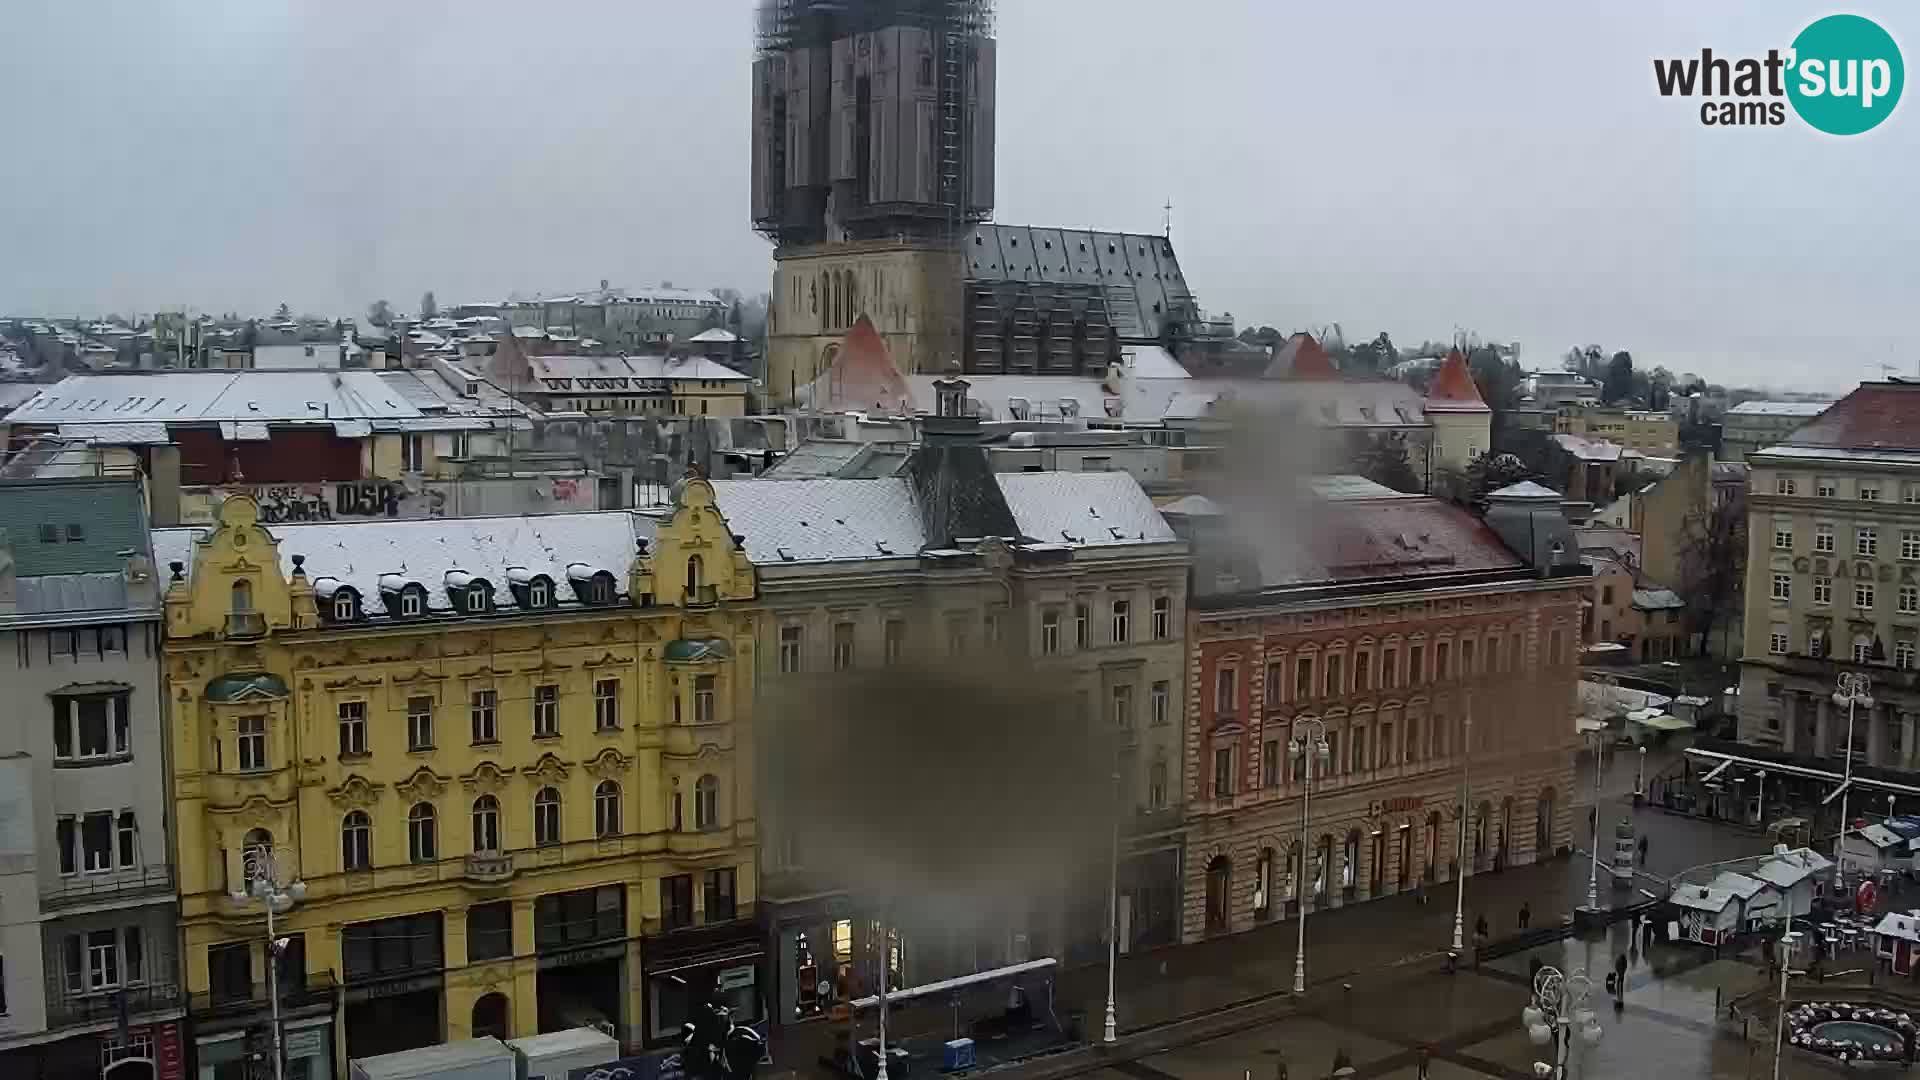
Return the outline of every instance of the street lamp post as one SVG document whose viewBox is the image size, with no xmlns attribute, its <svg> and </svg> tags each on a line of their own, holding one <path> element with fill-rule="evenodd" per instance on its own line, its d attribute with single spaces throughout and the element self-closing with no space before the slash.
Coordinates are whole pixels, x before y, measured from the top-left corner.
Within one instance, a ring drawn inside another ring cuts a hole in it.
<svg viewBox="0 0 1920 1080">
<path fill-rule="evenodd" d="M 1326 738 L 1326 725 L 1322 719 L 1295 720 L 1288 746 L 1291 759 L 1303 765 L 1303 782 L 1301 816 L 1301 836 L 1299 844 L 1297 892 L 1300 899 L 1296 959 L 1293 981 L 1293 993 L 1297 995 L 1305 992 L 1305 927 L 1308 911 L 1305 881 L 1308 847 L 1310 840 L 1310 801 L 1316 763 L 1324 770 L 1330 765 L 1330 751 Z"/>
<path fill-rule="evenodd" d="M 891 950 L 886 921 L 883 917 L 879 922 L 879 975 L 877 999 L 878 1027 L 878 1052 L 875 1080 L 888 1080 L 887 1018 L 888 1014 L 888 991 L 890 979 Z"/>
<path fill-rule="evenodd" d="M 1589 741 L 1593 748 L 1594 762 L 1594 795 L 1592 843 L 1592 855 L 1587 903 L 1588 909 L 1598 909 L 1597 879 L 1600 862 L 1598 839 L 1600 823 L 1599 811 L 1600 807 L 1602 782 L 1601 757 L 1605 735 L 1604 731 L 1589 732 Z"/>
<path fill-rule="evenodd" d="M 1463 719 L 1462 744 L 1459 749 L 1461 757 L 1461 780 L 1459 804 L 1459 822 L 1456 847 L 1456 906 L 1453 923 L 1452 948 L 1456 954 L 1464 950 L 1464 892 L 1466 879 L 1470 871 L 1471 861 L 1465 854 L 1467 837 L 1470 791 L 1468 770 L 1470 757 L 1472 721 L 1472 700 L 1469 694 Z"/>
<path fill-rule="evenodd" d="M 1635 790 L 1634 793 L 1637 800 L 1645 795 L 1644 772 L 1647 750 L 1643 744 L 1638 748 Z"/>
<path fill-rule="evenodd" d="M 1535 1075 L 1565 1080 L 1572 1043 L 1576 1035 L 1588 1046 L 1596 1045 L 1603 1035 L 1595 1014 L 1585 1003 L 1591 993 L 1592 981 L 1583 971 L 1577 970 L 1567 974 L 1552 966 L 1544 966 L 1534 976 L 1532 1003 L 1522 1011 L 1523 1027 L 1535 1046 L 1552 1046 L 1553 1062 L 1535 1063 Z"/>
<path fill-rule="evenodd" d="M 1114 806 L 1111 825 L 1109 897 L 1107 934 L 1108 938 L 1107 991 L 1102 1041 L 1109 1046 L 1117 1042 L 1116 980 L 1118 923 L 1117 912 L 1117 875 L 1121 805 L 1119 797 L 1122 779 L 1117 765 L 1112 777 L 1114 788 Z"/>
<path fill-rule="evenodd" d="M 288 911 L 306 896 L 306 884 L 298 879 L 286 880 L 272 851 L 264 846 L 247 849 L 243 856 L 244 888 L 230 894 L 235 904 L 244 904 L 251 900 L 260 900 L 266 915 L 267 964 L 275 1080 L 284 1080 L 284 1051 L 280 1001 L 277 983 L 277 962 L 285 945 L 276 934 L 275 915 Z"/>
<path fill-rule="evenodd" d="M 1853 762 L 1853 741 L 1856 707 L 1860 705 L 1872 706 L 1874 702 L 1870 692 L 1870 679 L 1865 673 L 1845 672 L 1840 675 L 1833 699 L 1836 704 L 1846 706 L 1848 720 L 1843 756 L 1843 782 L 1841 787 L 1840 826 L 1836 839 L 1834 860 L 1844 880 L 1846 870 L 1844 855 L 1844 839 L 1849 827 L 1849 800 Z"/>
<path fill-rule="evenodd" d="M 1779 1080 L 1784 1041 L 1784 1022 L 1792 955 L 1801 935 L 1790 929 L 1785 929 L 1778 944 L 1778 958 L 1780 969 L 1780 983 L 1776 1007 L 1776 1028 L 1774 1042 L 1773 1080 Z"/>
</svg>

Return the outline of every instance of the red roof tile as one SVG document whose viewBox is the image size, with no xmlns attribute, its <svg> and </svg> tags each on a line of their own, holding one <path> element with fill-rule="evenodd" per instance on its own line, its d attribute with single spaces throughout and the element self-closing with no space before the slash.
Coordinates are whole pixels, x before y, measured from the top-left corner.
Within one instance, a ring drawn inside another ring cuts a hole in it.
<svg viewBox="0 0 1920 1080">
<path fill-rule="evenodd" d="M 1783 441 L 1783 445 L 1858 450 L 1920 450 L 1920 384 L 1888 382 L 1862 384 L 1819 416 L 1795 431 Z"/>
<path fill-rule="evenodd" d="M 892 361 L 888 347 L 868 317 L 862 315 L 848 333 L 832 366 L 826 374 L 828 407 L 835 409 L 884 412 L 911 411 L 913 395 L 906 381 Z"/>
<path fill-rule="evenodd" d="M 1438 369 L 1427 395 L 1427 406 L 1445 411 L 1464 412 L 1490 412 L 1479 392 L 1464 357 L 1457 349 L 1449 353 Z"/>
<path fill-rule="evenodd" d="M 1399 497 L 1318 502 L 1313 509 L 1318 519 L 1304 549 L 1263 558 L 1263 575 L 1270 586 L 1408 578 L 1450 573 L 1519 568 L 1525 564 L 1490 528 L 1468 511 L 1439 499 Z"/>
<path fill-rule="evenodd" d="M 1292 336 L 1276 355 L 1274 362 L 1268 369 L 1267 377 L 1280 377 L 1301 380 L 1340 380 L 1342 376 L 1318 340 L 1306 333 L 1297 333 Z"/>
</svg>

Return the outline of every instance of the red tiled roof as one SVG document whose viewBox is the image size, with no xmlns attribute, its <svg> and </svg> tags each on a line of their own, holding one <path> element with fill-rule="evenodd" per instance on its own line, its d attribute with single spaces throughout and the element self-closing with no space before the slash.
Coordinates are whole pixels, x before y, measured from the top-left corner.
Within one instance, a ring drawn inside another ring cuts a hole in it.
<svg viewBox="0 0 1920 1080">
<path fill-rule="evenodd" d="M 1439 499 L 1399 497 L 1318 502 L 1315 506 L 1317 520 L 1302 550 L 1268 555 L 1262 560 L 1265 582 L 1271 586 L 1374 580 L 1523 567 L 1523 562 L 1490 528 L 1468 511 Z"/>
<path fill-rule="evenodd" d="M 1267 378 L 1277 377 L 1301 380 L 1340 380 L 1342 376 L 1318 340 L 1306 333 L 1296 333 L 1281 348 L 1267 371 Z"/>
<path fill-rule="evenodd" d="M 1920 383 L 1863 383 L 1808 424 L 1799 428 L 1783 441 L 1783 445 L 1858 450 L 1920 450 Z"/>
<path fill-rule="evenodd" d="M 906 381 L 892 361 L 888 348 L 869 318 L 862 315 L 848 333 L 826 378 L 828 383 L 828 406 L 834 409 L 892 412 L 912 409 L 913 395 Z"/>
<path fill-rule="evenodd" d="M 1490 412 L 1479 392 L 1464 357 L 1457 349 L 1449 353 L 1438 369 L 1427 395 L 1427 408 L 1445 411 L 1464 412 Z"/>
</svg>

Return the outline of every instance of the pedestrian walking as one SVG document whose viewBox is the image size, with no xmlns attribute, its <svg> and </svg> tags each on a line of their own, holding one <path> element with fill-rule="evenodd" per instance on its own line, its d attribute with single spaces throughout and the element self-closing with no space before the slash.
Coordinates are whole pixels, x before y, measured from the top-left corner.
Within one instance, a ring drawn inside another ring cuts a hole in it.
<svg viewBox="0 0 1920 1080">
<path fill-rule="evenodd" d="M 1530 924 L 1530 905 L 1524 900 L 1518 912 L 1518 926 L 1520 930 L 1524 931 L 1528 929 Z"/>
<path fill-rule="evenodd" d="M 1431 1053 L 1428 1047 L 1422 1046 L 1419 1051 L 1417 1065 L 1417 1080 L 1430 1080 L 1430 1065 Z"/>
<path fill-rule="evenodd" d="M 1478 940 L 1485 941 L 1489 936 L 1489 925 L 1483 912 L 1477 918 L 1475 926 L 1475 933 Z"/>
<path fill-rule="evenodd" d="M 1638 855 L 1640 864 L 1644 866 L 1646 862 L 1648 851 L 1648 840 L 1647 836 L 1643 834 L 1638 841 Z"/>
</svg>

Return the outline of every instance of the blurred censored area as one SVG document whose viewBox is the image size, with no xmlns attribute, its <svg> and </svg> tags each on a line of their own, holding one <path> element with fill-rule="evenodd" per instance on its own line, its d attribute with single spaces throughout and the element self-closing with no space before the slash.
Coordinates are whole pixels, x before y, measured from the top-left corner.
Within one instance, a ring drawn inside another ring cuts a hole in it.
<svg viewBox="0 0 1920 1080">
<path fill-rule="evenodd" d="M 966 665 L 910 664 L 867 672 L 838 672 L 831 679 L 780 694 L 766 724 L 766 786 L 809 874 L 883 901 L 904 922 L 980 929 L 1025 911 L 1097 867 L 1104 876 L 1116 806 L 1114 774 L 1117 743 L 1112 733 L 1097 729 L 1086 704 L 1056 675 L 1051 684 L 1017 659 L 976 657 Z"/>
</svg>

